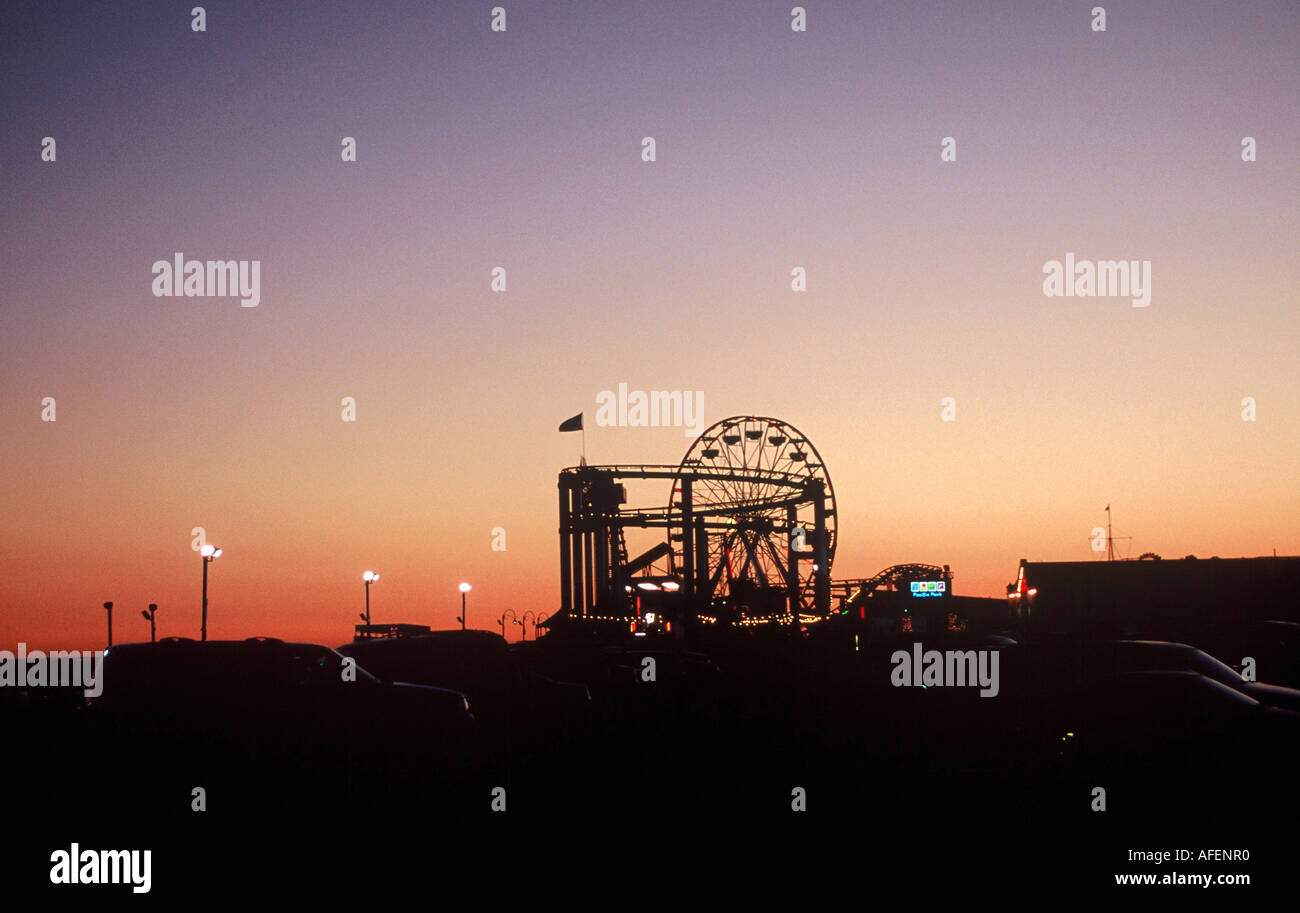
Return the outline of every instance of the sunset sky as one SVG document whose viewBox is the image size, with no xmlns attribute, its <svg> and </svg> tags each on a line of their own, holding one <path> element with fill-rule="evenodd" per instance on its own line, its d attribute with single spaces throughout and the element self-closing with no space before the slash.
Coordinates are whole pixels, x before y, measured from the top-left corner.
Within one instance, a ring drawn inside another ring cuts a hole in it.
<svg viewBox="0 0 1300 913">
<path fill-rule="evenodd" d="M 1002 595 L 1019 559 L 1089 560 L 1089 534 L 1112 504 L 1120 554 L 1300 555 L 1300 176 L 1300 8 L 1292 2 L 807 3 L 807 33 L 791 31 L 790 3 L 503 2 L 508 30 L 489 30 L 491 3 L 211 3 L 199 34 L 185 4 L 7 3 L 0 15 L 0 225 L 0 647 L 102 647 L 105 599 L 115 601 L 115 641 L 149 637 L 140 609 L 157 602 L 159 635 L 198 636 L 201 562 L 190 546 L 196 525 L 226 551 L 211 568 L 209 637 L 268 635 L 337 645 L 349 639 L 373 568 L 373 618 L 454 627 L 461 579 L 471 581 L 470 626 L 495 629 L 501 611 L 559 607 L 556 472 L 578 461 L 580 438 L 555 427 L 585 410 L 590 463 L 678 463 L 691 441 L 680 428 L 596 428 L 596 394 L 615 389 L 702 391 L 706 423 L 739 414 L 775 415 L 806 433 L 826 460 L 839 504 L 836 577 L 866 576 L 897 562 L 951 564 L 957 594 Z M 188 258 L 261 260 L 261 299 L 154 297 L 150 265 L 179 251 Z M 1152 302 L 1043 295 L 1043 263 L 1070 253 L 1081 259 L 1151 260 Z M 1107 31 L 1092 32 L 1089 9 L 1107 7 Z M 356 137 L 357 162 L 341 162 L 342 137 Z M 508 291 L 490 291 L 493 267 L 507 269 Z M 790 290 L 794 266 L 807 269 L 808 292 Z M 941 422 L 942 398 L 956 399 L 957 421 Z M 957 161 L 939 160 L 945 136 L 956 138 Z M 340 420 L 346 396 L 357 399 L 357 422 Z M 492 527 L 506 528 L 507 550 L 492 551 Z M 40 160 L 45 136 L 57 140 L 56 162 Z M 1242 162 L 1245 136 L 1256 138 L 1258 161 Z M 56 399 L 57 421 L 42 421 L 42 398 Z M 1257 421 L 1242 421 L 1242 398 L 1256 399 Z M 640 158 L 645 136 L 655 137 L 657 161 Z"/>
</svg>

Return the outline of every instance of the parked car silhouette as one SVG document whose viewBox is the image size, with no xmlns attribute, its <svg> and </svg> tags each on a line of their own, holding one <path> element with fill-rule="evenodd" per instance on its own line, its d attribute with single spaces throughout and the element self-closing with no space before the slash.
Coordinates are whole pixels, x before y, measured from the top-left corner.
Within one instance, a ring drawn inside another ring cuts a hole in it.
<svg viewBox="0 0 1300 913">
<path fill-rule="evenodd" d="M 1263 704 L 1300 713 L 1300 690 L 1263 683 L 1246 681 L 1236 670 L 1205 652 L 1187 644 L 1171 642 L 1145 640 L 1141 641 L 1117 641 L 1098 645 L 1096 651 L 1100 666 L 1109 672 L 1168 671 L 1183 671 L 1196 672 L 1249 696 Z"/>
<path fill-rule="evenodd" d="M 1298 796 L 1290 765 L 1300 733 L 1300 714 L 1262 704 L 1243 692 L 1194 671 L 1168 670 L 1104 674 L 1084 683 L 1061 701 L 1058 713 L 1059 755 L 1080 788 L 1104 785 L 1125 810 L 1143 815 L 1166 815 L 1194 819 L 1208 812 L 1225 813 L 1295 806 Z"/>
<path fill-rule="evenodd" d="M 204 714 L 237 718 L 243 723 L 256 725 L 259 721 L 280 722 L 277 718 L 311 708 L 328 713 L 356 711 L 379 717 L 419 713 L 432 725 L 458 727 L 474 720 L 467 696 L 454 690 L 407 683 L 382 681 L 359 665 L 346 669 L 343 657 L 325 645 L 286 642 L 269 638 L 198 642 L 189 639 L 173 638 L 155 643 L 120 644 L 104 651 L 103 694 L 88 701 L 97 711 L 182 715 L 192 719 Z"/>
<path fill-rule="evenodd" d="M 467 694 L 481 723 L 491 726 L 506 726 L 537 722 L 549 725 L 581 718 L 591 698 L 584 685 L 557 681 L 520 669 L 505 640 L 494 632 L 449 630 L 404 637 L 351 642 L 338 647 L 338 653 L 355 659 L 383 680 L 409 682 L 452 689 Z"/>
<path fill-rule="evenodd" d="M 590 707 L 590 694 L 585 686 L 557 681 L 521 669 L 505 640 L 494 632 L 450 630 L 392 638 L 359 641 L 339 646 L 339 653 L 354 658 L 383 679 L 452 688 L 467 695 L 475 709 L 476 718 L 482 729 L 482 742 L 471 777 L 471 791 L 485 794 L 488 788 L 505 783 L 529 785 L 515 792 L 529 796 L 534 804 L 548 800 L 562 807 L 568 789 L 560 784 L 563 777 L 580 769 L 574 759 L 581 757 Z M 525 807 L 525 811 L 541 811 L 535 807 Z"/>
<path fill-rule="evenodd" d="M 294 801 L 310 806 L 324 795 L 373 794 L 395 801 L 396 794 L 421 781 L 444 783 L 456 775 L 475 739 L 474 720 L 466 695 L 449 689 L 382 681 L 325 646 L 260 638 L 237 641 L 197 641 L 175 638 L 158 642 L 115 645 L 104 653 L 102 694 L 88 702 L 97 735 L 132 774 L 166 756 L 165 775 L 179 777 L 178 783 L 220 788 L 226 808 L 235 799 L 244 804 Z"/>
<path fill-rule="evenodd" d="M 1198 645 L 1240 671 L 1244 657 L 1251 657 L 1255 662 L 1255 671 L 1258 679 L 1274 685 L 1300 689 L 1300 622 L 1282 620 L 1265 620 L 1252 623 L 1241 630 L 1215 636 L 1213 640 Z"/>
</svg>

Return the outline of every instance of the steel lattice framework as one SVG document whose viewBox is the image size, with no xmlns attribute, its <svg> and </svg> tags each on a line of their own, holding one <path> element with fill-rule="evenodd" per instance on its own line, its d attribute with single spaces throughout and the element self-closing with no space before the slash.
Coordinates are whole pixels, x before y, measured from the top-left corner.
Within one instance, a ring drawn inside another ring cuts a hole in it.
<svg viewBox="0 0 1300 913">
<path fill-rule="evenodd" d="M 665 558 L 680 584 L 689 619 L 730 613 L 735 618 L 783 616 L 790 621 L 807 612 L 823 618 L 829 612 L 831 567 L 836 537 L 834 493 L 826 467 L 810 441 L 793 426 L 771 417 L 741 416 L 721 420 L 696 439 L 678 466 L 648 465 L 577 466 L 561 471 L 559 481 L 561 585 L 561 610 L 571 617 L 619 618 L 627 616 L 633 573 Z M 624 480 L 664 479 L 672 482 L 666 507 L 627 507 Z M 668 541 L 638 557 L 628 557 L 623 530 L 628 527 L 665 528 Z"/>
</svg>

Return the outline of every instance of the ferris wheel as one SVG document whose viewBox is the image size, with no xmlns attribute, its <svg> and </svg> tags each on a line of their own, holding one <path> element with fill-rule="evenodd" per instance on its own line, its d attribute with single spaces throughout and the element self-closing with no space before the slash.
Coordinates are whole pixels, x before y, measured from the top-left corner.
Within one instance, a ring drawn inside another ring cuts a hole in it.
<svg viewBox="0 0 1300 913">
<path fill-rule="evenodd" d="M 738 416 L 721 420 L 704 431 L 692 444 L 678 468 L 669 503 L 669 517 L 683 515 L 682 480 L 691 479 L 691 514 L 709 516 L 712 535 L 708 537 L 709 580 L 697 582 L 702 597 L 742 601 L 775 591 L 786 592 L 791 550 L 813 552 L 814 504 L 805 498 L 794 503 L 790 492 L 805 490 L 809 483 L 818 482 L 825 494 L 826 576 L 834 556 L 836 540 L 836 510 L 830 477 L 816 448 L 799 430 L 778 419 L 755 416 Z M 804 606 L 811 604 L 816 568 L 812 561 L 802 560 L 798 562 L 798 586 Z M 673 545 L 677 560 L 682 558 L 681 544 Z"/>
</svg>

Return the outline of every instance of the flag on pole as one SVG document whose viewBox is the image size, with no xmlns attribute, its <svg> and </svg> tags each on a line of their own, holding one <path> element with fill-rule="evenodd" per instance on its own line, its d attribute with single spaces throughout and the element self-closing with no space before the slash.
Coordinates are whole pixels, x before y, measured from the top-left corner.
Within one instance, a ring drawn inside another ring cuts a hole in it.
<svg viewBox="0 0 1300 913">
<path fill-rule="evenodd" d="M 583 421 L 583 414 L 581 413 L 565 421 L 559 425 L 559 431 L 564 432 L 579 431 L 584 430 Z"/>
</svg>

